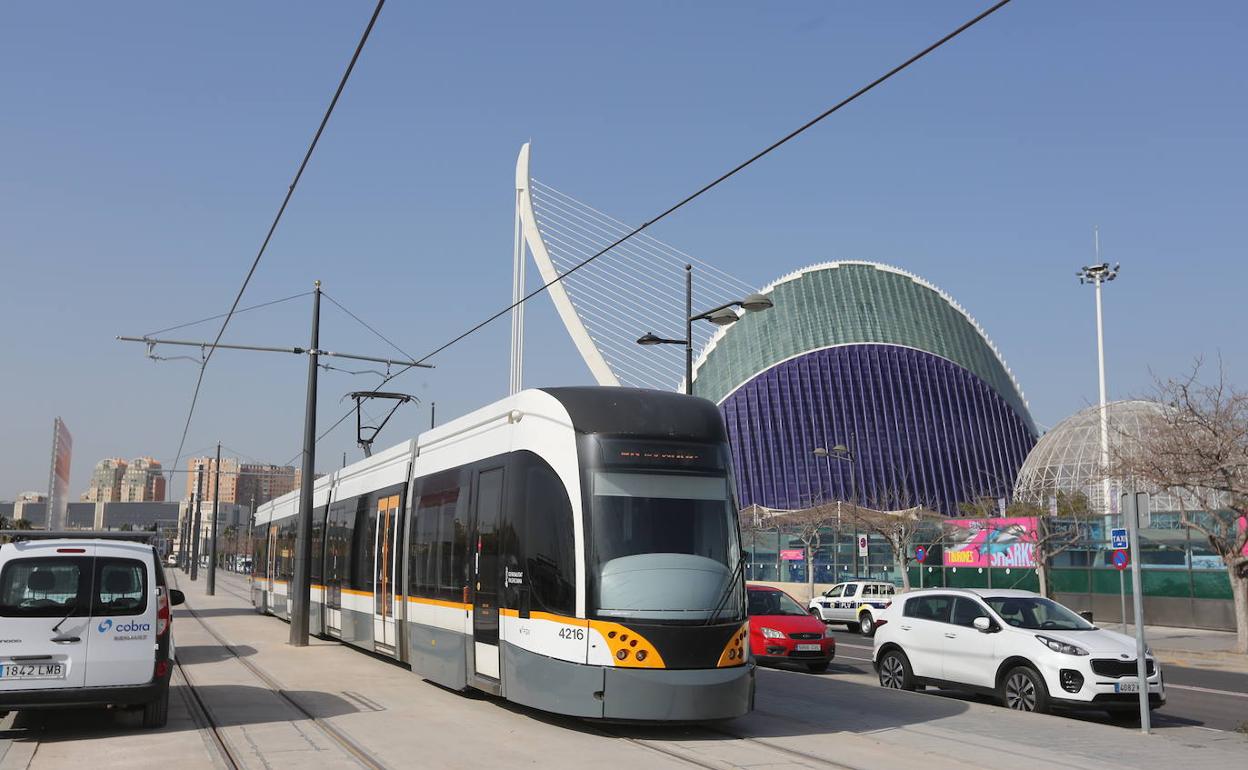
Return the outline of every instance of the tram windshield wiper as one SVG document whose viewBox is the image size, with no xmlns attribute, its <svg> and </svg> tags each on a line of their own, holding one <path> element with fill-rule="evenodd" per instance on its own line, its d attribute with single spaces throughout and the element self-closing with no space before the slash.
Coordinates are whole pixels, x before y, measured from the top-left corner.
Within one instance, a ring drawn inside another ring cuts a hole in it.
<svg viewBox="0 0 1248 770">
<path fill-rule="evenodd" d="M 742 571 L 745 564 L 745 557 L 743 553 L 739 558 L 736 565 L 730 574 L 726 584 L 715 607 L 704 625 L 710 625 L 714 623 L 738 584 L 738 576 Z"/>
</svg>

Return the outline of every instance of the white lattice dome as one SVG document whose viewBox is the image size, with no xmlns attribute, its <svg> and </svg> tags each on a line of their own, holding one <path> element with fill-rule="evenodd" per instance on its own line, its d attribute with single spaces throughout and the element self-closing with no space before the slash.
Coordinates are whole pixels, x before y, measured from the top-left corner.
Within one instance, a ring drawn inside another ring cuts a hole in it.
<svg viewBox="0 0 1248 770">
<path fill-rule="evenodd" d="M 1117 514 L 1117 499 L 1121 485 L 1118 480 L 1111 480 L 1109 506 L 1105 498 L 1103 480 L 1105 476 L 1101 459 L 1100 406 L 1093 406 L 1080 411 L 1063 420 L 1041 438 L 1028 455 L 1019 473 L 1014 491 L 1015 499 L 1048 507 L 1058 493 L 1086 495 L 1092 511 L 1104 514 Z M 1115 448 L 1141 434 L 1143 423 L 1162 412 L 1164 407 L 1156 402 L 1141 400 L 1124 400 L 1107 404 L 1108 436 L 1112 456 Z M 1146 490 L 1154 493 L 1150 502 L 1153 512 L 1178 510 L 1178 501 L 1168 494 L 1157 494 L 1155 490 Z"/>
</svg>

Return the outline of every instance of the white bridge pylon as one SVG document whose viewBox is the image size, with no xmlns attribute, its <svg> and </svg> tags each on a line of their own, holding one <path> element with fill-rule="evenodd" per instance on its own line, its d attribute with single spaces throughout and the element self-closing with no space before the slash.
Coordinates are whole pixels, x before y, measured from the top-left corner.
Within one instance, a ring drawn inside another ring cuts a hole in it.
<svg viewBox="0 0 1248 770">
<path fill-rule="evenodd" d="M 684 266 L 693 265 L 695 310 L 754 292 L 755 288 L 713 266 L 643 233 L 605 252 L 598 259 L 550 286 L 548 293 L 575 346 L 598 384 L 677 390 L 683 383 L 683 349 L 679 345 L 639 346 L 635 340 L 647 331 L 671 339 L 684 338 Z M 516 168 L 516 231 L 513 267 L 513 302 L 517 302 L 526 294 L 525 251 L 531 254 L 543 283 L 549 283 L 635 229 L 535 179 L 530 175 L 530 144 L 521 146 Z M 511 393 L 522 388 L 524 317 L 522 304 L 512 310 Z M 694 351 L 702 349 L 714 334 L 715 326 L 700 324 L 694 327 Z"/>
</svg>

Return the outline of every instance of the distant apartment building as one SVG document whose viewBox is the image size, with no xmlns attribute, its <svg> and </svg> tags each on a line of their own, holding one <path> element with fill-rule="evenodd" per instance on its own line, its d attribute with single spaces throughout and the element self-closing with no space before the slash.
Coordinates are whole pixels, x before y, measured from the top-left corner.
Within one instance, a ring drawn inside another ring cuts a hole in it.
<svg viewBox="0 0 1248 770">
<path fill-rule="evenodd" d="M 47 495 L 44 493 L 30 491 L 19 494 L 16 501 L 16 502 L 43 503 L 47 503 Z"/>
<path fill-rule="evenodd" d="M 108 458 L 98 462 L 95 467 L 88 490 L 82 495 L 81 500 L 89 502 L 117 502 L 121 500 L 121 494 L 122 482 L 128 467 L 127 461 L 120 458 Z"/>
<path fill-rule="evenodd" d="M 223 458 L 220 465 L 219 498 L 222 503 L 250 506 L 253 502 L 258 505 L 297 489 L 301 479 L 299 470 L 293 467 L 254 463 L 241 463 L 237 458 Z M 215 457 L 197 457 L 189 459 L 184 499 L 189 499 L 195 491 L 197 471 L 202 470 L 202 501 L 213 501 L 214 475 L 217 469 Z"/>
<path fill-rule="evenodd" d="M 166 495 L 166 481 L 162 472 L 161 462 L 149 457 L 142 457 L 131 460 L 121 482 L 119 501 L 124 502 L 164 502 Z"/>
</svg>

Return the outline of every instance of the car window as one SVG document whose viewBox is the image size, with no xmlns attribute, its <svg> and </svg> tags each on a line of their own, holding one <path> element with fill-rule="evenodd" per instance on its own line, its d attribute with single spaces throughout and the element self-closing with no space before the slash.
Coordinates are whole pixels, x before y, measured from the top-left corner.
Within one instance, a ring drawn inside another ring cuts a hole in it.
<svg viewBox="0 0 1248 770">
<path fill-rule="evenodd" d="M 863 596 L 878 596 L 878 586 L 872 585 L 868 585 L 863 587 Z"/>
<path fill-rule="evenodd" d="M 951 622 L 956 625 L 972 627 L 975 619 L 979 617 L 988 617 L 987 610 L 978 602 L 973 599 L 965 597 L 957 597 L 954 603 L 951 618 Z"/>
<path fill-rule="evenodd" d="M 950 610 L 953 597 L 945 595 L 915 596 L 906 601 L 903 614 L 907 617 L 945 622 L 949 622 Z"/>
<path fill-rule="evenodd" d="M 96 559 L 95 604 L 92 615 L 134 615 L 141 614 L 147 609 L 147 571 L 144 563 L 135 559 L 112 558 L 101 557 Z"/>
<path fill-rule="evenodd" d="M 883 591 L 882 591 L 884 595 L 895 595 L 895 587 L 890 584 L 888 585 L 882 586 Z"/>
<path fill-rule="evenodd" d="M 90 557 L 45 557 L 8 560 L 0 574 L 0 617 L 57 617 L 86 615 L 89 608 L 86 600 L 90 589 Z"/>
<path fill-rule="evenodd" d="M 808 611 L 787 595 L 779 591 L 763 591 L 756 590 L 749 591 L 748 606 L 748 615 L 807 615 Z"/>
<path fill-rule="evenodd" d="M 858 587 L 857 584 L 849 584 L 845 586 L 844 597 L 850 597 L 854 596 L 857 592 Z"/>
<path fill-rule="evenodd" d="M 1044 597 L 990 597 L 986 599 L 990 607 L 1009 625 L 1030 630 L 1043 630 L 1047 629 L 1072 631 L 1095 630 L 1094 626 L 1062 605 Z"/>
<path fill-rule="evenodd" d="M 841 597 L 844 591 L 845 587 L 844 585 L 837 585 L 825 592 L 825 596 L 830 598 L 834 598 Z"/>
</svg>

